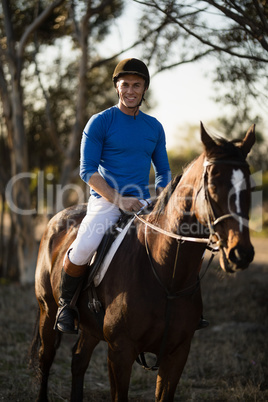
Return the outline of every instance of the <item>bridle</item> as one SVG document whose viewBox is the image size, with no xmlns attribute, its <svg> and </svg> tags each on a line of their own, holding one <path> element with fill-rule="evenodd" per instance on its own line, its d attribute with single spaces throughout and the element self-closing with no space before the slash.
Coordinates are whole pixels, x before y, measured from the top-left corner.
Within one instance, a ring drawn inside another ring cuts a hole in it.
<svg viewBox="0 0 268 402">
<path fill-rule="evenodd" d="M 208 159 L 206 158 L 203 164 L 204 170 L 203 170 L 201 186 L 197 193 L 198 194 L 203 187 L 206 205 L 207 219 L 207 223 L 209 230 L 210 234 L 208 238 L 201 238 L 190 236 L 185 236 L 168 231 L 165 230 L 160 227 L 153 224 L 149 222 L 140 216 L 139 216 L 142 212 L 135 213 L 135 217 L 144 224 L 154 230 L 169 237 L 176 239 L 178 242 L 182 242 L 186 241 L 191 242 L 202 243 L 206 244 L 206 248 L 214 253 L 219 251 L 223 247 L 224 243 L 217 231 L 215 230 L 215 226 L 221 222 L 225 220 L 230 218 L 235 219 L 235 215 L 231 213 L 216 217 L 211 201 L 208 190 L 207 181 L 208 172 L 207 168 L 210 166 L 219 164 L 241 166 L 249 166 L 245 160 L 234 160 L 236 161 L 225 159 Z M 216 236 L 217 241 L 213 240 Z M 248 221 L 245 217 L 244 219 Z"/>
<path fill-rule="evenodd" d="M 234 160 L 236 161 L 225 159 L 205 159 L 203 164 L 204 168 L 202 179 L 202 186 L 203 186 L 206 205 L 207 217 L 207 226 L 208 224 L 210 234 L 209 239 L 211 242 L 211 239 L 216 237 L 218 239 L 216 243 L 218 246 L 218 251 L 223 249 L 225 242 L 221 238 L 219 234 L 215 229 L 215 226 L 227 219 L 236 219 L 237 216 L 239 216 L 237 212 L 236 214 L 231 213 L 225 214 L 221 216 L 217 217 L 213 208 L 209 194 L 208 189 L 207 182 L 208 172 L 207 167 L 214 165 L 221 165 L 219 164 L 245 167 L 249 167 L 248 163 L 244 160 Z M 242 218 L 248 222 L 248 218 Z"/>
</svg>

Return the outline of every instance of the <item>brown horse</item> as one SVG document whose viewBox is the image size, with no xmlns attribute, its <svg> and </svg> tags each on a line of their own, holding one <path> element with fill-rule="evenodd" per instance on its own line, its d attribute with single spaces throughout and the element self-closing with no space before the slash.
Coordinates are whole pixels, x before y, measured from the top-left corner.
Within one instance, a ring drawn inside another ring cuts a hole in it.
<svg viewBox="0 0 268 402">
<path fill-rule="evenodd" d="M 83 290 L 76 304 L 80 313 L 80 336 L 73 350 L 71 401 L 83 401 L 83 379 L 94 349 L 101 340 L 108 342 L 108 363 L 112 401 L 127 401 L 132 366 L 140 353 L 149 352 L 157 356 L 158 372 L 155 395 L 156 401 L 172 401 L 178 383 L 187 359 L 192 338 L 198 325 L 202 311 L 202 302 L 199 281 L 199 271 L 205 248 L 221 250 L 220 264 L 223 269 L 230 272 L 246 268 L 253 259 L 254 251 L 250 241 L 248 224 L 250 201 L 250 174 L 248 165 L 245 159 L 255 141 L 254 125 L 250 128 L 242 141 L 235 143 L 220 139 L 211 139 L 201 123 L 201 137 L 205 151 L 188 166 L 180 181 L 176 176 L 162 193 L 150 213 L 136 216 L 134 224 L 117 251 L 103 280 L 97 288 L 97 293 L 104 310 L 104 320 L 100 323 L 88 307 L 88 292 Z M 62 211 L 51 220 L 42 238 L 36 270 L 36 295 L 40 309 L 40 319 L 33 345 L 33 352 L 41 339 L 39 351 L 39 368 L 42 375 L 38 401 L 47 401 L 47 385 L 49 373 L 56 351 L 59 332 L 53 330 L 59 295 L 60 274 L 65 253 L 76 236 L 77 230 L 86 210 L 83 205 Z"/>
</svg>

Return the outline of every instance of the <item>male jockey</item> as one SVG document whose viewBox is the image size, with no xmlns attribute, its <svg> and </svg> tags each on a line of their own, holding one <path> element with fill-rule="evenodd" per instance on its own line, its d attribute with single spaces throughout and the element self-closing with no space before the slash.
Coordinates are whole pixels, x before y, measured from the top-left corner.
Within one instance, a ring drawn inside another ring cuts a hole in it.
<svg viewBox="0 0 268 402">
<path fill-rule="evenodd" d="M 56 324 L 58 330 L 67 333 L 76 333 L 74 324 L 75 312 L 69 305 L 78 285 L 83 279 L 88 267 L 88 263 L 97 249 L 107 229 L 118 221 L 121 213 L 120 209 L 124 211 L 137 212 L 145 205 L 150 202 L 149 183 L 150 166 L 152 162 L 155 172 L 155 187 L 157 196 L 171 179 L 170 169 L 165 144 L 165 134 L 162 126 L 158 120 L 139 110 L 149 85 L 150 78 L 147 66 L 140 60 L 133 58 L 122 60 L 116 67 L 113 74 L 113 82 L 119 99 L 118 104 L 91 117 L 84 130 L 81 143 L 80 177 L 91 187 L 91 195 L 89 199 L 86 216 L 81 223 L 77 236 L 67 252 L 63 265 L 60 288 L 59 307 Z"/>
</svg>

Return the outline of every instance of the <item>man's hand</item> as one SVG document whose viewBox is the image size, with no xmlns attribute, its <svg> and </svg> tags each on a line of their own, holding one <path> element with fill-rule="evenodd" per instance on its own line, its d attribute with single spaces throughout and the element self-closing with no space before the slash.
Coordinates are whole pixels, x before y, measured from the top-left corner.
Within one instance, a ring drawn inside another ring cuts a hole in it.
<svg viewBox="0 0 268 402">
<path fill-rule="evenodd" d="M 137 198 L 133 197 L 124 197 L 119 194 L 115 189 L 111 188 L 102 176 L 96 171 L 91 177 L 88 183 L 95 191 L 110 202 L 116 205 L 124 211 L 133 212 L 138 212 L 144 205 Z"/>
<path fill-rule="evenodd" d="M 144 206 L 137 198 L 133 197 L 120 197 L 118 204 L 119 208 L 123 210 L 124 211 L 133 212 L 137 212 Z"/>
</svg>

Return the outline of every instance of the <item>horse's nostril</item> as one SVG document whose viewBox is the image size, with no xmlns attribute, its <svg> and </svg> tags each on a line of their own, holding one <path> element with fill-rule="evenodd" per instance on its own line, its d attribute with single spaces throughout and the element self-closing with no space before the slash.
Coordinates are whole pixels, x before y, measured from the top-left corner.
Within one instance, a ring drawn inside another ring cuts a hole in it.
<svg viewBox="0 0 268 402">
<path fill-rule="evenodd" d="M 239 269 L 247 268 L 249 264 L 253 260 L 254 256 L 254 249 L 252 246 L 248 248 L 243 248 L 239 246 L 238 246 L 231 249 L 229 254 L 229 258 L 231 262 L 235 264 Z"/>
<path fill-rule="evenodd" d="M 234 253 L 236 260 L 239 261 L 241 260 L 241 256 L 240 256 L 238 248 L 235 248 Z"/>
</svg>

